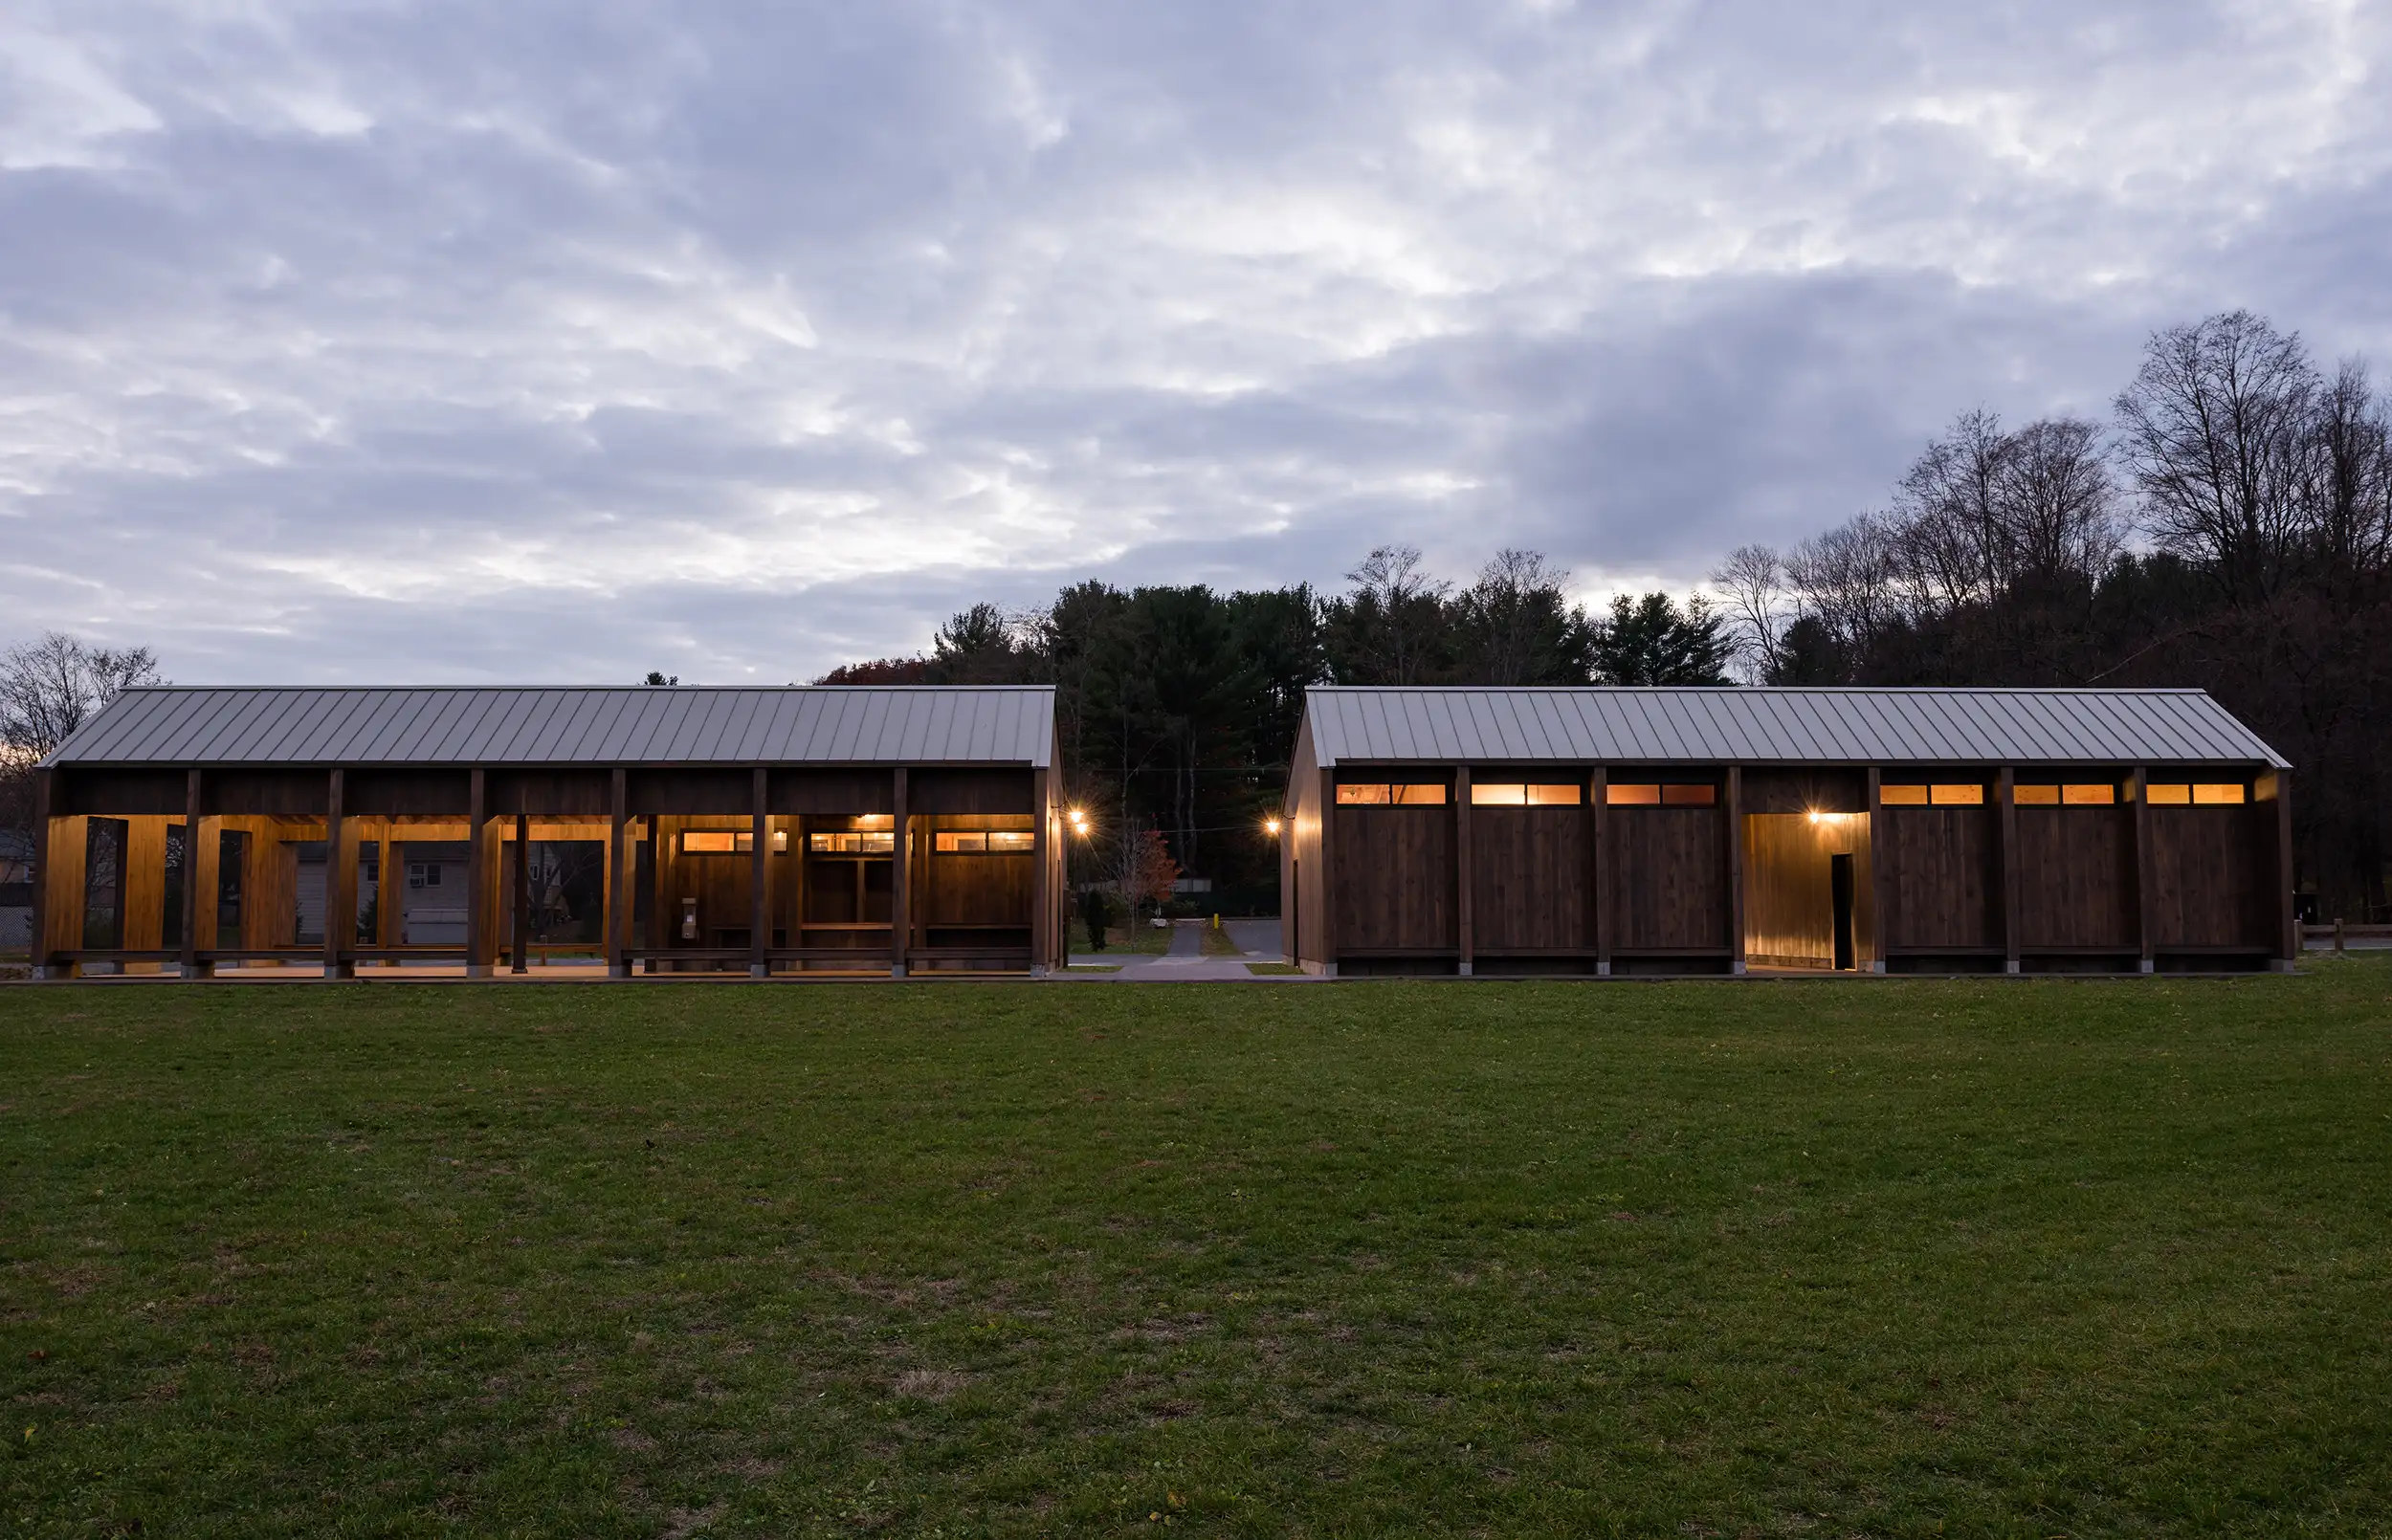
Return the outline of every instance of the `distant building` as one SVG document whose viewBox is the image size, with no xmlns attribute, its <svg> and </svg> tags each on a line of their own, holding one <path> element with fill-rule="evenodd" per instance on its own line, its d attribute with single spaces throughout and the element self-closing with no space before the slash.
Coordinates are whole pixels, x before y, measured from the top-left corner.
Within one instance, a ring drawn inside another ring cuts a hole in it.
<svg viewBox="0 0 2392 1540">
<path fill-rule="evenodd" d="M 1289 957 L 1329 973 L 1741 973 L 1751 968 L 2021 972 L 2289 966 L 2298 950 L 2292 922 L 2289 764 L 2200 691 L 1314 688 L 1292 758 L 1282 853 L 1283 933 Z"/>
<path fill-rule="evenodd" d="M 313 960 L 344 977 L 362 964 L 449 963 L 476 977 L 538 946 L 603 957 L 611 973 L 1037 973 L 1061 962 L 1063 881 L 1052 687 L 523 690 L 160 689 L 127 691 L 35 772 L 41 880 L 29 893 L 43 975 L 175 969 L 194 977 L 254 961 Z"/>
</svg>

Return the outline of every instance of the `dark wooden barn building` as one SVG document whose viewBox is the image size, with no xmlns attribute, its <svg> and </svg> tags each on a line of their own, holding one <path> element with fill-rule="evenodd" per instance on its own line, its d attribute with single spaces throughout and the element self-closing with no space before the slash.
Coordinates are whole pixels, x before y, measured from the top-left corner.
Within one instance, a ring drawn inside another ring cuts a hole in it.
<svg viewBox="0 0 2392 1540">
<path fill-rule="evenodd" d="M 1311 971 L 1332 973 L 1740 973 L 1752 968 L 1879 971 L 2138 971 L 2289 966 L 2297 950 L 2292 917 L 2288 763 L 2201 691 L 1322 688 L 1310 691 L 1284 810 L 1282 924 L 1288 954 Z"/>
<path fill-rule="evenodd" d="M 318 961 L 333 977 L 388 966 L 447 964 L 473 978 L 551 957 L 603 961 L 609 973 L 1041 972 L 1061 962 L 1063 882 L 1051 688 L 740 689 L 140 689 L 116 699 L 38 768 L 33 938 L 38 977 L 147 971 L 205 977 L 221 967 Z"/>
</svg>

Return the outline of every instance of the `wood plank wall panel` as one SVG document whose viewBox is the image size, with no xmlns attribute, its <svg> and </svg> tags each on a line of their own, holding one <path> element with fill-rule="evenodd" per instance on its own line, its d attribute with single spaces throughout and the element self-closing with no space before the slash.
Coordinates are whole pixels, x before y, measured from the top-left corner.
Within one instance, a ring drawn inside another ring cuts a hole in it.
<svg viewBox="0 0 2392 1540">
<path fill-rule="evenodd" d="M 1592 950 L 1590 916 L 1587 896 L 1590 865 L 1587 811 L 1582 807 L 1473 806 L 1472 816 L 1474 951 L 1485 956 L 1511 951 Z"/>
<path fill-rule="evenodd" d="M 80 949 L 82 943 L 87 872 L 88 819 L 80 814 L 51 817 L 43 869 L 38 874 L 44 886 L 45 900 L 42 914 L 43 935 L 39 944 L 42 955 Z"/>
<path fill-rule="evenodd" d="M 1748 961 L 1769 965 L 1830 968 L 1833 962 L 1833 907 L 1830 857 L 1856 843 L 1847 835 L 1830 841 L 1822 834 L 1829 825 L 1816 825 L 1804 813 L 1777 812 L 1749 814 L 1744 821 L 1745 945 Z"/>
<path fill-rule="evenodd" d="M 610 810 L 610 774 L 605 769 L 544 769 L 537 770 L 492 770 L 487 775 L 491 812 L 495 815 L 605 817 Z"/>
<path fill-rule="evenodd" d="M 2077 807 L 2019 807 L 2016 812 L 2019 847 L 2021 944 L 2026 948 L 2112 948 L 2130 952 L 2137 947 L 2136 861 L 2129 806 Z"/>
<path fill-rule="evenodd" d="M 928 860 L 924 880 L 925 892 L 921 906 L 929 926 L 992 925 L 1030 928 L 1033 919 L 1035 862 L 1031 853 L 971 854 L 933 852 Z"/>
<path fill-rule="evenodd" d="M 909 811 L 916 814 L 1020 814 L 1035 812 L 1034 773 L 1028 769 L 925 769 L 914 771 L 909 778 Z"/>
<path fill-rule="evenodd" d="M 326 810 L 329 783 L 325 773 L 319 770 L 270 770 L 230 769 L 208 771 L 203 787 L 204 807 L 210 813 L 321 817 Z"/>
<path fill-rule="evenodd" d="M 1731 917 L 1727 868 L 1723 853 L 1723 813 L 1720 809 L 1610 807 L 1606 838 L 1611 859 L 1607 897 L 1613 917 L 1610 944 L 1615 953 L 1730 948 Z"/>
<path fill-rule="evenodd" d="M 750 815 L 752 804 L 752 781 L 750 769 L 684 768 L 680 769 L 638 769 L 630 771 L 626 787 L 633 813 L 680 816 Z"/>
<path fill-rule="evenodd" d="M 343 798 L 344 809 L 355 814 L 390 817 L 448 817 L 463 822 L 470 814 L 470 771 L 450 769 L 358 769 L 346 771 Z M 210 779 L 220 773 L 209 772 Z"/>
<path fill-rule="evenodd" d="M 55 784 L 64 794 L 53 812 L 119 817 L 179 815 L 187 810 L 188 778 L 183 769 L 96 769 L 75 768 L 58 771 Z"/>
<path fill-rule="evenodd" d="M 139 816 L 126 819 L 126 840 L 121 883 L 120 945 L 129 950 L 157 950 L 164 945 L 165 922 L 166 830 L 168 820 L 160 816 Z"/>
<path fill-rule="evenodd" d="M 776 768 L 772 771 L 767 796 L 769 812 L 780 815 L 853 816 L 863 814 L 887 814 L 895 812 L 893 776 L 886 770 L 826 770 Z"/>
<path fill-rule="evenodd" d="M 1894 911 L 1889 944 L 1895 949 L 1977 948 L 2003 944 L 1999 855 L 1999 808 L 1987 807 L 1884 807 L 1879 816 L 1885 834 L 1889 900 Z"/>
<path fill-rule="evenodd" d="M 1749 768 L 1742 770 L 1742 810 L 1748 814 L 1806 814 L 1810 812 L 1861 813 L 1867 809 L 1865 773 L 1859 769 L 1806 769 Z M 1633 780 L 1633 774 L 1622 772 L 1617 779 Z"/>
<path fill-rule="evenodd" d="M 1400 950 L 1451 951 L 1458 945 L 1452 806 L 1380 807 L 1332 806 L 1330 899 L 1335 905 L 1334 926 L 1338 952 Z"/>
<path fill-rule="evenodd" d="M 2258 815 L 2274 811 L 2265 803 L 2237 806 L 2152 806 L 2148 812 L 2153 847 L 2155 944 L 2159 947 L 2272 947 L 2273 934 L 2271 821 Z"/>
</svg>

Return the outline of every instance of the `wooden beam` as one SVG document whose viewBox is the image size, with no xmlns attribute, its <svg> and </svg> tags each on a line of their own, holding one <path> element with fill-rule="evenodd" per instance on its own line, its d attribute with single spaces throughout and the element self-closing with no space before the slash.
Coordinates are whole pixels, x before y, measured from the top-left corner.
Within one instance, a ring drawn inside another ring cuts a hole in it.
<svg viewBox="0 0 2392 1540">
<path fill-rule="evenodd" d="M 2290 800 L 2289 770 L 2272 771 L 2273 800 L 2276 803 L 2275 829 L 2275 902 L 2278 912 L 2277 957 L 2273 960 L 2278 971 L 2291 971 L 2299 957 L 2301 941 L 2297 918 L 2293 828 Z"/>
<path fill-rule="evenodd" d="M 1472 975 L 1474 956 L 1474 873 L 1472 840 L 1472 779 L 1470 766 L 1464 765 L 1456 768 L 1454 781 L 1456 899 L 1456 935 L 1459 975 L 1466 977 Z"/>
<path fill-rule="evenodd" d="M 187 772 L 184 835 L 183 883 L 179 973 L 185 979 L 205 977 L 198 957 L 198 925 L 204 831 L 202 771 L 194 767 Z"/>
<path fill-rule="evenodd" d="M 760 765 L 751 772 L 751 939 L 749 964 L 750 979 L 767 979 L 771 973 L 766 954 L 771 938 L 771 909 L 768 794 L 769 771 Z"/>
<path fill-rule="evenodd" d="M 1336 977 L 1339 955 L 1337 928 L 1337 886 L 1334 879 L 1333 836 L 1336 776 L 1334 768 L 1324 767 L 1319 773 L 1319 811 L 1318 866 L 1314 886 L 1322 933 L 1321 960 L 1324 977 Z"/>
<path fill-rule="evenodd" d="M 33 832 L 34 868 L 29 939 L 32 977 L 36 979 L 51 978 L 50 916 L 56 905 L 51 894 L 57 873 L 54 852 L 53 809 L 55 771 L 39 767 L 33 771 Z"/>
<path fill-rule="evenodd" d="M 520 974 L 527 973 L 530 943 L 531 890 L 529 865 L 530 846 L 528 815 L 519 811 L 515 818 L 510 935 L 510 973 Z"/>
<path fill-rule="evenodd" d="M 629 874 L 626 868 L 632 855 L 628 847 L 628 777 L 626 769 L 617 766 L 610 773 L 610 812 L 608 865 L 607 949 L 605 953 L 609 979 L 628 978 L 625 942 L 631 913 Z"/>
<path fill-rule="evenodd" d="M 2014 766 L 2002 766 L 1997 775 L 1997 833 L 2005 974 L 2018 974 L 2021 970 L 2020 927 L 2021 923 L 2020 861 L 2017 834 Z"/>
<path fill-rule="evenodd" d="M 1607 820 L 1607 767 L 1595 766 L 1589 776 L 1589 806 L 1590 824 L 1587 912 L 1592 920 L 1598 976 L 1609 976 L 1612 962 L 1611 921 L 1606 888 Z"/>
<path fill-rule="evenodd" d="M 907 768 L 900 766 L 894 770 L 892 935 L 891 977 L 902 979 L 907 975 L 907 956 L 912 937 L 911 912 L 911 857 L 909 834 Z"/>
<path fill-rule="evenodd" d="M 1043 977 L 1050 967 L 1057 966 L 1052 952 L 1053 920 L 1052 900 L 1057 885 L 1051 870 L 1052 848 L 1051 828 L 1054 814 L 1051 803 L 1052 773 L 1047 769 L 1034 770 L 1032 803 L 1034 810 L 1033 841 L 1032 943 L 1032 977 Z"/>
<path fill-rule="evenodd" d="M 2147 776 L 2143 767 L 2137 766 L 2130 773 L 2128 787 L 2133 805 L 2131 821 L 2135 867 L 2136 924 L 2139 972 L 2153 973 L 2155 935 L 2153 879 L 2154 856 L 2148 809 Z"/>
<path fill-rule="evenodd" d="M 1725 831 L 1728 864 L 1731 972 L 1740 975 L 1747 971 L 1744 910 L 1742 790 L 1740 766 L 1728 766 L 1725 781 Z"/>
<path fill-rule="evenodd" d="M 492 938 L 490 849 L 486 771 L 476 767 L 469 776 L 467 935 L 465 972 L 468 978 L 490 978 L 495 949 Z"/>
<path fill-rule="evenodd" d="M 1881 770 L 1873 765 L 1866 769 L 1866 805 L 1870 845 L 1872 920 L 1876 935 L 1876 956 L 1872 962 L 1872 972 L 1886 973 L 1890 941 L 1896 918 L 1891 899 L 1891 853 L 1881 796 Z"/>
<path fill-rule="evenodd" d="M 343 770 L 336 767 L 328 772 L 322 954 L 325 979 L 353 978 L 353 966 L 343 955 L 354 949 L 356 860 L 350 841 L 351 822 L 344 817 L 345 778 Z"/>
</svg>

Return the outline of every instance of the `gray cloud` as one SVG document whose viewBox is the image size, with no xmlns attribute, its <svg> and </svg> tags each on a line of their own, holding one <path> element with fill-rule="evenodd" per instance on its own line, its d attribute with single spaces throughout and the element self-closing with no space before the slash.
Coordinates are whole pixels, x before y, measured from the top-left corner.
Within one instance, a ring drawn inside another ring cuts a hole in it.
<svg viewBox="0 0 2392 1540">
<path fill-rule="evenodd" d="M 1409 538 L 1458 576 L 1504 543 L 1546 548 L 1587 583 L 1692 583 L 1730 544 L 1794 538 L 1877 500 L 1922 438 L 1962 407 L 2101 413 L 2152 326 L 2245 304 L 2304 331 L 2322 353 L 2392 355 L 2381 253 L 2392 247 L 2392 25 L 2371 6 L 2032 5 L 1904 13 L 1855 5 L 889 6 L 291 5 L 248 11 L 81 0 L 0 16 L 0 514 L 11 636 L 50 625 L 158 645 L 181 679 L 615 679 L 656 666 L 711 681 L 803 679 L 842 659 L 918 648 L 941 615 L 978 596 L 1028 606 L 1071 580 L 1332 583 L 1368 544 Z"/>
</svg>

